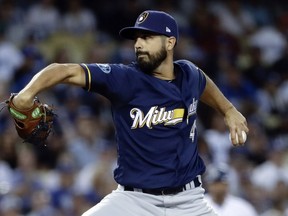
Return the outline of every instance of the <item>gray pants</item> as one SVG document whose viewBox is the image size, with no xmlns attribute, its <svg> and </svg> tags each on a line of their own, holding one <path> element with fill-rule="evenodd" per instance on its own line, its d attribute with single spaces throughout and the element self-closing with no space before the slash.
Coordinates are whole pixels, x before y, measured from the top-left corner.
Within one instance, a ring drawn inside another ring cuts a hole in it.
<svg viewBox="0 0 288 216">
<path fill-rule="evenodd" d="M 147 194 L 146 193 L 131 191 L 124 191 L 122 186 L 119 185 L 117 189 L 107 196 L 99 203 L 84 213 L 82 216 L 218 216 L 207 203 L 204 199 L 204 190 L 201 186 L 181 192 L 175 195 L 159 195 L 159 196 Z"/>
</svg>

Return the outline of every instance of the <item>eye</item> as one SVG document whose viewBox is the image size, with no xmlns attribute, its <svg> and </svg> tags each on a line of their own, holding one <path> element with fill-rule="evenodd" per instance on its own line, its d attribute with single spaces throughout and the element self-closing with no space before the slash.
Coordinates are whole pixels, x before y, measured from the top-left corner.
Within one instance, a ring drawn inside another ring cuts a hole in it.
<svg viewBox="0 0 288 216">
<path fill-rule="evenodd" d="M 143 39 L 146 40 L 151 36 L 144 34 L 139 37 Z"/>
</svg>

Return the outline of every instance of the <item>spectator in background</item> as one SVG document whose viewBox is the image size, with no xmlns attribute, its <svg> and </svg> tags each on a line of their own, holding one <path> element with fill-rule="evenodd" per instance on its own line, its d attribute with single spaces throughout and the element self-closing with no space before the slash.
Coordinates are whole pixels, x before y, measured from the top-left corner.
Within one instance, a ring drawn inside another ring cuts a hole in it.
<svg viewBox="0 0 288 216">
<path fill-rule="evenodd" d="M 248 2 L 246 2 L 245 6 L 248 12 L 249 12 L 257 26 L 271 25 L 272 21 L 273 13 L 270 12 L 271 8 L 268 6 L 264 4 L 262 0 L 251 0 Z M 271 3 L 273 4 L 272 1 Z"/>
<path fill-rule="evenodd" d="M 73 212 L 73 198 L 75 190 L 74 185 L 75 178 L 76 172 L 77 170 L 72 157 L 71 156 L 67 154 L 63 154 L 61 158 L 59 159 L 58 164 L 56 168 L 59 178 L 59 182 L 57 186 L 56 187 L 52 189 L 51 198 L 51 202 L 53 207 L 59 211 L 63 216 L 69 215 L 70 216 L 74 215 Z"/>
<path fill-rule="evenodd" d="M 287 106 L 288 108 L 288 75 L 284 81 L 283 79 L 283 81 L 279 87 L 276 96 L 277 96 L 278 106 L 279 104 L 279 109 L 282 114 L 282 116 L 286 116 L 287 117 L 288 115 Z M 284 129 L 284 131 L 281 131 L 285 133 L 285 130 L 287 133 L 288 125 L 288 121 L 286 117 L 286 121 L 285 119 L 282 120 L 283 124 L 281 128 L 279 129 Z"/>
<path fill-rule="evenodd" d="M 16 69 L 19 68 L 22 64 L 24 60 L 24 58 L 21 52 L 12 42 L 8 41 L 6 37 L 5 36 L 6 29 L 5 27 L 0 25 L 0 86 L 4 85 L 5 86 L 10 82 Z M 8 87 L 5 88 L 8 89 Z"/>
<path fill-rule="evenodd" d="M 40 0 L 40 1 L 30 7 L 29 8 L 27 12 L 26 25 L 27 23 L 27 31 L 35 36 L 38 40 L 43 40 L 50 36 L 58 30 L 59 30 L 60 16 L 60 15 L 57 8 L 56 8 L 54 4 L 54 0 Z"/>
<path fill-rule="evenodd" d="M 206 196 L 208 202 L 215 210 L 220 216 L 244 216 L 242 215 L 249 216 L 258 216 L 257 212 L 251 204 L 245 200 L 239 197 L 232 195 L 229 191 L 229 169 L 225 166 L 219 166 L 215 167 L 211 166 L 207 168 L 206 176 L 204 176 L 204 181 L 207 185 L 208 194 Z"/>
<path fill-rule="evenodd" d="M 240 38 L 246 35 L 254 29 L 256 25 L 251 13 L 245 8 L 244 9 L 243 5 L 240 0 L 229 0 L 225 1 L 215 1 L 211 2 L 210 8 L 213 13 L 218 17 L 219 17 L 220 23 L 221 28 L 226 32 L 238 38 Z"/>
<path fill-rule="evenodd" d="M 120 43 L 115 51 L 112 59 L 116 62 L 120 62 L 127 63 L 132 61 L 130 60 L 133 60 L 135 56 L 134 55 L 134 50 L 135 49 L 131 48 L 131 41 L 127 41 L 125 40 Z"/>
<path fill-rule="evenodd" d="M 188 17 L 190 24 L 189 28 L 185 30 L 189 37 L 193 38 L 194 42 L 193 46 L 191 47 L 194 53 L 193 54 L 193 61 L 196 60 L 196 64 L 203 68 L 208 74 L 216 80 L 219 75 L 219 67 L 223 58 L 229 60 L 236 59 L 240 51 L 240 40 L 236 37 L 225 31 L 221 26 L 221 22 L 219 17 L 216 13 L 211 12 L 209 4 L 212 2 L 201 1 L 196 7 L 195 12 Z M 191 54 L 187 57 L 191 56 Z"/>
<path fill-rule="evenodd" d="M 97 162 L 88 164 L 79 171 L 76 177 L 75 186 L 79 194 L 84 194 L 90 202 L 90 203 L 94 205 L 100 201 L 104 196 L 116 188 L 116 183 L 113 177 L 113 171 L 116 167 L 117 162 L 116 155 L 115 147 L 113 146 L 106 145 L 104 149 L 101 150 L 98 154 L 98 158 Z"/>
<path fill-rule="evenodd" d="M 273 192 L 269 198 L 270 198 L 270 202 L 268 206 L 267 205 L 268 209 L 261 214 L 261 216 L 288 216 L 288 208 L 287 204 L 288 194 L 288 188 L 286 183 L 282 181 L 279 181 Z"/>
<path fill-rule="evenodd" d="M 7 168 L 12 169 L 14 169 L 18 167 L 17 161 L 18 157 L 17 148 L 15 145 L 19 139 L 16 135 L 16 133 L 13 133 L 12 129 L 13 125 L 7 123 L 7 127 L 2 129 L 1 132 L 3 132 L 0 136 L 0 150 L 1 148 L 0 155 L 0 164 L 3 163 L 7 164 Z M 5 180 L 5 176 L 12 174 L 8 170 L 0 174 L 0 179 L 4 178 Z M 10 183 L 13 181 L 9 181 L 13 179 L 9 179 L 8 183 L 9 182 Z"/>
<path fill-rule="evenodd" d="M 11 183 L 13 179 L 13 171 L 7 163 L 6 161 L 0 160 L 0 201 L 1 199 L 1 198 L 7 195 L 10 191 L 12 187 L 12 185 Z"/>
<path fill-rule="evenodd" d="M 63 216 L 57 212 L 50 204 L 50 197 L 49 193 L 45 190 L 41 189 L 37 190 L 34 190 L 32 194 L 31 195 L 31 207 L 32 207 L 28 214 L 25 216 Z"/>
<path fill-rule="evenodd" d="M 250 121 L 249 126 L 250 129 L 249 134 L 249 139 L 247 140 L 245 152 L 244 153 L 246 158 L 250 161 L 252 166 L 254 167 L 258 166 L 266 161 L 269 150 L 269 141 L 267 136 L 263 127 L 260 126 L 260 124 L 252 121 Z"/>
<path fill-rule="evenodd" d="M 13 195 L 8 195 L 4 197 L 0 201 L 0 215 L 3 216 L 24 216 L 21 214 L 21 210 L 22 204 L 21 199 L 17 196 Z"/>
<path fill-rule="evenodd" d="M 276 100 L 279 110 L 280 113 L 287 116 L 288 114 L 288 109 L 287 111 L 288 103 L 288 47 L 287 45 L 285 52 L 285 54 L 278 60 L 280 61 L 275 62 L 274 68 L 279 74 L 281 81 L 279 88 L 277 90 L 276 96 Z M 287 130 L 287 125 L 286 128 Z"/>
<path fill-rule="evenodd" d="M 278 183 L 283 181 L 288 187 L 288 174 L 287 170 L 288 168 L 285 159 L 287 152 L 287 147 L 283 146 L 275 146 L 277 145 L 270 147 L 268 160 L 260 165 L 254 168 L 253 172 L 251 174 L 251 180 L 255 187 L 260 187 L 262 190 L 267 192 L 267 194 L 270 194 L 274 192 Z"/>
<path fill-rule="evenodd" d="M 275 25 L 264 26 L 257 29 L 248 37 L 248 42 L 249 46 L 259 48 L 261 52 L 261 62 L 262 64 L 267 66 L 271 66 L 284 55 L 287 45 L 287 40 L 286 36 L 283 32 L 283 29 L 280 28 L 280 23 L 279 17 L 276 21 Z"/>
<path fill-rule="evenodd" d="M 267 77 L 272 77 L 270 76 L 274 74 L 272 73 L 271 75 L 271 71 L 269 71 L 265 64 L 263 64 L 261 55 L 261 51 L 259 47 L 248 46 L 242 54 L 243 58 L 241 59 L 245 59 L 242 64 L 242 68 L 243 74 L 245 79 L 249 80 L 253 85 L 259 89 L 263 87 L 267 79 Z"/>
<path fill-rule="evenodd" d="M 213 164 L 218 165 L 224 163 L 228 163 L 230 159 L 229 154 L 229 152 L 232 146 L 231 145 L 229 139 L 229 132 L 226 127 L 225 123 L 223 119 L 219 113 L 214 113 L 212 117 L 210 128 L 204 131 L 204 137 L 210 149 L 213 160 L 212 159 Z"/>
<path fill-rule="evenodd" d="M 83 7 L 82 2 L 81 0 L 69 0 L 68 3 L 68 11 L 63 15 L 62 22 L 62 26 L 61 30 L 64 31 L 69 34 L 69 33 L 75 36 L 82 36 L 85 34 L 90 33 L 94 33 L 96 29 L 97 25 L 97 20 L 92 11 L 88 9 Z"/>
<path fill-rule="evenodd" d="M 245 110 L 244 108 L 249 106 L 253 106 L 256 98 L 256 91 L 257 93 L 255 86 L 249 81 L 245 79 L 241 71 L 235 64 L 230 62 L 227 59 L 222 62 L 221 70 L 221 77 L 220 88 L 224 95 L 239 109 L 244 112 Z"/>
<path fill-rule="evenodd" d="M 13 183 L 10 193 L 13 194 L 17 195 L 21 199 L 22 205 L 22 209 L 21 209 L 23 213 L 26 213 L 30 211 L 32 207 L 32 195 L 35 190 L 39 190 L 42 187 L 41 182 L 38 175 L 39 170 L 37 170 L 37 163 L 34 151 L 30 148 L 27 146 L 21 146 L 21 148 L 19 148 L 18 155 L 17 168 L 14 170 Z"/>
<path fill-rule="evenodd" d="M 24 46 L 21 48 L 21 52 L 23 56 L 23 61 L 21 65 L 15 70 L 12 79 L 13 77 L 13 85 L 11 85 L 11 88 L 13 92 L 18 92 L 22 87 L 26 85 L 26 84 L 45 64 L 45 60 L 41 53 L 40 49 L 37 47 L 35 39 L 31 34 L 27 39 Z"/>
<path fill-rule="evenodd" d="M 21 46 L 27 34 L 26 30 L 25 21 L 25 10 L 16 3 L 16 1 L 10 0 L 4 0 L 0 1 L 0 26 L 6 27 L 5 28 L 5 35 L 6 39 L 10 41 L 12 43 L 17 46 Z M 26 5 L 29 5 L 26 0 Z"/>
<path fill-rule="evenodd" d="M 68 151 L 72 154 L 74 158 L 78 168 L 83 168 L 92 164 L 96 163 L 99 159 L 101 153 L 105 147 L 111 144 L 104 138 L 102 133 L 103 129 L 101 125 L 101 121 L 95 116 L 93 116 L 92 111 L 87 107 L 79 110 L 78 116 L 75 121 L 76 129 L 73 136 L 68 140 Z"/>
</svg>

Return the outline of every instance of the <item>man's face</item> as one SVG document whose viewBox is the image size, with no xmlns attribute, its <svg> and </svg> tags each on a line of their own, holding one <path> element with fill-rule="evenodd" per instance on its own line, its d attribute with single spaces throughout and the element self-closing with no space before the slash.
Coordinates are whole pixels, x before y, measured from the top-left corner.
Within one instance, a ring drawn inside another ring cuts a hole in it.
<svg viewBox="0 0 288 216">
<path fill-rule="evenodd" d="M 135 47 L 136 59 L 139 66 L 142 71 L 148 74 L 153 74 L 154 70 L 166 59 L 167 55 L 167 51 L 165 47 L 165 38 L 164 36 L 154 35 L 141 34 L 136 37 L 135 42 Z"/>
</svg>

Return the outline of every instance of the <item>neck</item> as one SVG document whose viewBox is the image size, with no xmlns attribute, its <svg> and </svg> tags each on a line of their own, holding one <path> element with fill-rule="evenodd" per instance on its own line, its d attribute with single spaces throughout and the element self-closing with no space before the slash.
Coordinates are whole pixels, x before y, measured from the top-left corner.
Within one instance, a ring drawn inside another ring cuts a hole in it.
<svg viewBox="0 0 288 216">
<path fill-rule="evenodd" d="M 173 60 L 172 60 L 167 59 L 163 61 L 159 67 L 155 69 L 154 74 L 155 77 L 164 80 L 171 80 L 175 79 L 174 67 Z"/>
</svg>

